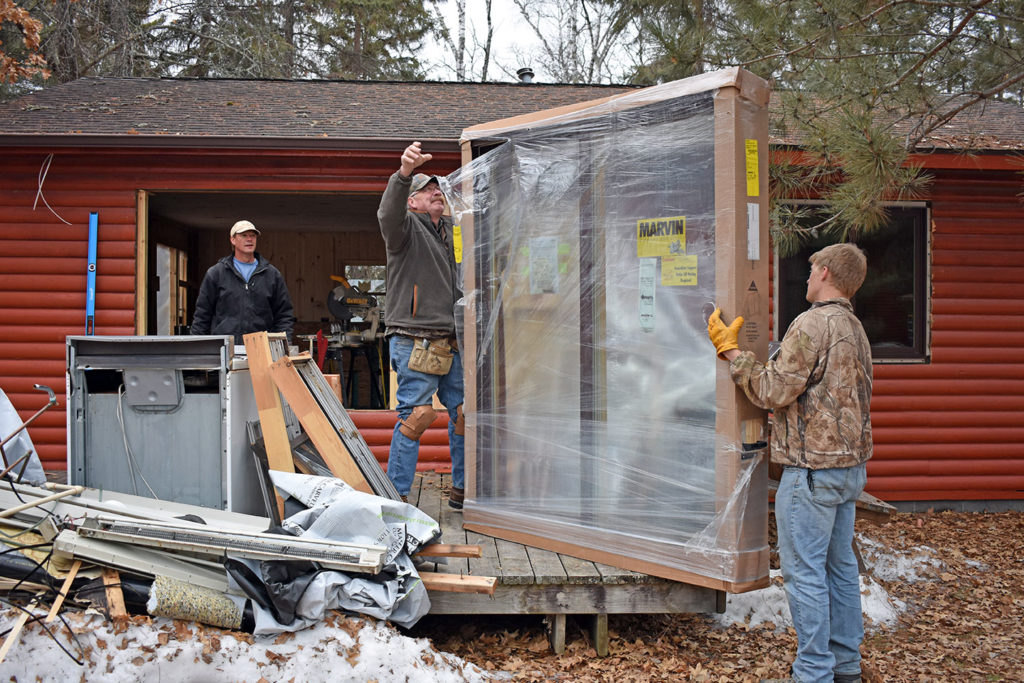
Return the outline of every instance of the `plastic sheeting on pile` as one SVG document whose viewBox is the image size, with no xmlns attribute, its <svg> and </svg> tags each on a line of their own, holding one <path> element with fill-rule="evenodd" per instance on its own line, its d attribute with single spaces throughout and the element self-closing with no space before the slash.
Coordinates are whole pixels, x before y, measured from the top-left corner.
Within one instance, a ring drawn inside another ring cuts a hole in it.
<svg viewBox="0 0 1024 683">
<path fill-rule="evenodd" d="M 387 548 L 383 571 L 376 575 L 351 574 L 332 570 L 319 570 L 310 562 L 268 562 L 231 558 L 226 562 L 232 583 L 252 598 L 256 635 L 269 635 L 286 631 L 298 631 L 323 619 L 328 610 L 335 609 L 389 620 L 404 627 L 410 627 L 429 611 L 429 599 L 410 555 L 426 544 L 440 537 L 440 528 L 437 522 L 412 505 L 360 492 L 338 479 L 271 471 L 273 482 L 280 493 L 304 505 L 305 509 L 290 515 L 282 523 L 283 530 L 296 536 Z"/>
</svg>

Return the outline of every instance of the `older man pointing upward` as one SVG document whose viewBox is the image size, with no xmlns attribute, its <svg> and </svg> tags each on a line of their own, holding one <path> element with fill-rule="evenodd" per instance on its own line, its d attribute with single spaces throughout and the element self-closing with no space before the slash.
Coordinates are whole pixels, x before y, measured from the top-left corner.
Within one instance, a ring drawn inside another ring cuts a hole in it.
<svg viewBox="0 0 1024 683">
<path fill-rule="evenodd" d="M 445 216 L 445 199 L 436 178 L 414 171 L 431 159 L 432 155 L 423 153 L 419 142 L 414 142 L 403 151 L 399 169 L 390 178 L 380 203 L 378 218 L 387 253 L 387 303 L 385 315 L 391 362 L 398 379 L 397 399 L 399 419 L 394 429 L 388 463 L 388 475 L 401 495 L 408 496 L 414 478 L 421 436 L 435 419 L 431 398 L 436 394 L 449 413 L 449 442 L 452 465 L 452 488 L 449 500 L 450 507 L 462 509 L 464 497 L 464 461 L 463 368 L 456 338 L 455 306 L 462 294 L 455 261 L 451 220 Z"/>
</svg>

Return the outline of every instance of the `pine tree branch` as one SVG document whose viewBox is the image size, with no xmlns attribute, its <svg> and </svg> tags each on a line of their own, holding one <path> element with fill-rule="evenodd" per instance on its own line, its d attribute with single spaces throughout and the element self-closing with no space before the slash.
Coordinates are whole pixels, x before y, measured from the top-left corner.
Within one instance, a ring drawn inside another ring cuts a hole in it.
<svg viewBox="0 0 1024 683">
<path fill-rule="evenodd" d="M 79 70 L 80 77 L 87 76 L 92 68 L 109 55 L 126 46 L 132 44 L 139 38 L 139 34 L 134 34 L 124 39 L 115 43 L 102 52 Z"/>
<path fill-rule="evenodd" d="M 928 52 L 921 56 L 919 60 L 897 78 L 886 85 L 882 86 L 881 91 L 889 91 L 897 87 L 905 80 L 925 66 L 932 58 L 945 48 L 949 46 L 963 31 L 984 6 L 990 4 L 993 0 L 980 0 L 967 9 L 967 13 L 958 25 Z"/>
<path fill-rule="evenodd" d="M 837 33 L 841 33 L 857 25 L 866 25 L 869 20 L 886 11 L 905 4 L 913 4 L 916 0 L 893 0 L 878 7 L 868 14 L 836 27 L 832 31 L 826 30 L 820 31 L 817 35 L 796 48 L 758 57 L 738 65 L 746 67 L 762 62 L 776 59 L 791 58 L 814 47 L 823 40 L 829 39 Z"/>
<path fill-rule="evenodd" d="M 171 33 L 175 32 L 179 32 L 191 35 L 202 40 L 209 40 L 222 46 L 232 53 L 237 54 L 252 65 L 258 64 L 258 61 L 252 53 L 246 50 L 241 49 L 222 39 L 199 30 L 192 29 L 178 24 L 169 24 L 156 27 L 153 30 L 163 30 Z M 185 64 L 190 64 L 186 60 Z"/>
</svg>

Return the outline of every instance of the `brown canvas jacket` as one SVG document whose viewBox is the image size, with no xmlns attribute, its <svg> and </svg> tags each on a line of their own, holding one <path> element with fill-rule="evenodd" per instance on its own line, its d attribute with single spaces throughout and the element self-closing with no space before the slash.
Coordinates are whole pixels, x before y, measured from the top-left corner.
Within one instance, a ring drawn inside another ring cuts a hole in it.
<svg viewBox="0 0 1024 683">
<path fill-rule="evenodd" d="M 870 345 L 861 324 L 847 299 L 841 298 L 818 302 L 794 320 L 787 331 L 776 360 L 760 364 L 751 352 L 743 352 L 729 364 L 732 378 L 756 406 L 773 411 L 771 437 L 771 460 L 777 463 L 813 469 L 852 467 L 870 459 L 873 447 L 870 417 L 872 378 Z"/>
<path fill-rule="evenodd" d="M 406 206 L 412 179 L 396 171 L 390 178 L 378 210 L 379 225 L 386 244 L 387 258 L 385 324 L 391 332 L 396 329 L 439 332 L 439 336 L 452 335 L 456 330 L 455 306 L 462 293 L 452 242 L 453 234 L 451 218 L 441 216 L 439 229 L 435 227 L 428 214 L 409 211 Z"/>
</svg>

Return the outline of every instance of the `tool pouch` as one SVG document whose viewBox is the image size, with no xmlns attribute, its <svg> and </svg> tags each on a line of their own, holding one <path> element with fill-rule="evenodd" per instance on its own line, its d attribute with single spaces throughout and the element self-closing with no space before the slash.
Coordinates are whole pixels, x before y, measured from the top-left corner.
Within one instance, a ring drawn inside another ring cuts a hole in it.
<svg viewBox="0 0 1024 683">
<path fill-rule="evenodd" d="M 447 339 L 430 340 L 426 339 L 416 339 L 410 356 L 408 366 L 410 370 L 433 375 L 446 375 L 450 369 L 453 361 L 452 349 Z"/>
</svg>

